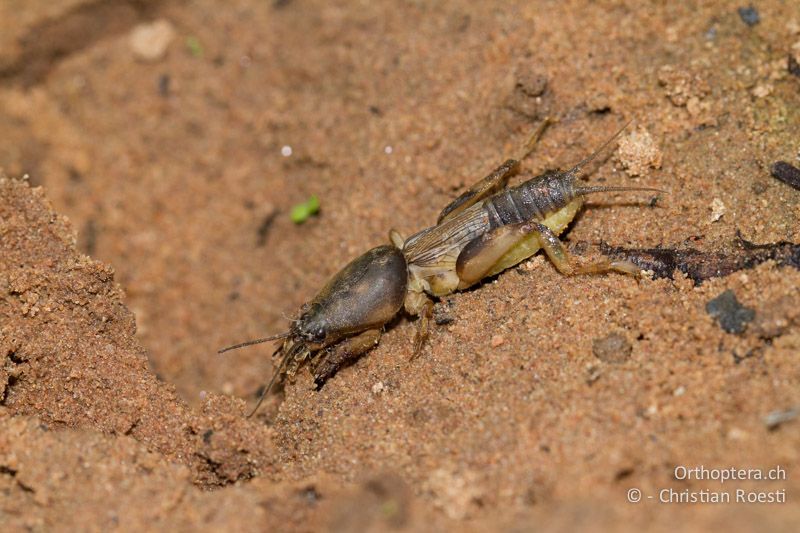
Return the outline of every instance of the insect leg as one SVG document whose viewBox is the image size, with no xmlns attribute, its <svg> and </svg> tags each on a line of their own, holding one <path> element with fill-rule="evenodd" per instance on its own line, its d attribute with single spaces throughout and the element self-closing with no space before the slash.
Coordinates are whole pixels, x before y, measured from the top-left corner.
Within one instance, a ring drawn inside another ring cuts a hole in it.
<svg viewBox="0 0 800 533">
<path fill-rule="evenodd" d="M 514 159 L 508 159 L 487 176 L 476 183 L 445 207 L 439 215 L 437 222 L 439 224 L 461 212 L 483 199 L 495 193 L 505 187 L 510 177 L 517 173 L 519 169 L 519 161 Z"/>
<path fill-rule="evenodd" d="M 417 323 L 417 330 L 414 343 L 414 350 L 411 358 L 412 360 L 418 356 L 424 343 L 427 339 L 429 335 L 430 321 L 433 311 L 433 303 L 426 293 L 425 285 L 413 272 L 409 279 L 409 283 L 404 305 L 406 312 L 410 315 L 419 317 Z"/>
<path fill-rule="evenodd" d="M 347 338 L 326 351 L 316 360 L 313 363 L 312 373 L 314 377 L 315 384 L 318 388 L 341 367 L 347 362 L 355 359 L 373 348 L 379 341 L 381 334 L 381 330 L 377 329 L 371 329 L 363 332 L 355 336 Z"/>
<path fill-rule="evenodd" d="M 575 266 L 566 248 L 557 236 L 546 225 L 536 222 L 533 230 L 537 235 L 541 246 L 550 260 L 561 273 L 567 275 L 606 273 L 610 271 L 615 271 L 635 276 L 639 275 L 640 269 L 630 261 L 610 261 L 606 259 L 583 265 Z"/>
<path fill-rule="evenodd" d="M 479 281 L 495 270 L 495 265 L 507 252 L 531 235 L 535 235 L 548 257 L 560 272 L 566 275 L 597 273 L 616 271 L 637 276 L 640 269 L 628 261 L 602 261 L 586 265 L 574 266 L 566 249 L 556 235 L 545 225 L 535 221 L 528 221 L 500 227 L 472 241 L 463 248 L 456 262 L 456 271 L 461 281 L 459 289 L 466 288 Z"/>
<path fill-rule="evenodd" d="M 430 299 L 426 299 L 424 306 L 420 313 L 414 343 L 414 350 L 412 356 L 412 360 L 419 355 L 425 342 L 429 336 L 430 328 L 430 321 L 433 315 L 433 303 Z"/>
<path fill-rule="evenodd" d="M 439 224 L 505 187 L 509 179 L 519 171 L 520 162 L 529 156 L 550 123 L 550 119 L 546 117 L 528 139 L 519 154 L 514 158 L 507 160 L 486 177 L 476 183 L 444 208 L 438 217 L 437 224 Z"/>
</svg>

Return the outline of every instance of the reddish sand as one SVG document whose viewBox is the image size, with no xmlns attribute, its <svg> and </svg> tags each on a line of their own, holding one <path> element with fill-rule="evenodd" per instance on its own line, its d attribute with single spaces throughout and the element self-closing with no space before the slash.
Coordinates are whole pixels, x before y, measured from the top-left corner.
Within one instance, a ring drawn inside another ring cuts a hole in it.
<svg viewBox="0 0 800 533">
<path fill-rule="evenodd" d="M 406 235 L 431 224 L 449 200 L 513 153 L 545 115 L 556 119 L 524 166 L 526 175 L 576 163 L 632 118 L 617 150 L 597 165 L 588 182 L 667 189 L 652 205 L 650 193 L 594 195 L 563 238 L 579 253 L 602 241 L 618 246 L 733 250 L 737 231 L 751 243 L 800 242 L 800 191 L 769 176 L 778 159 L 800 166 L 800 81 L 788 59 L 800 54 L 800 4 L 775 0 L 758 1 L 759 23 L 749 27 L 733 2 L 515 2 L 502 4 L 399 2 L 336 3 L 311 0 L 157 1 L 36 0 L 0 3 L 0 169 L 0 285 L 0 523 L 10 529 L 374 530 L 691 529 L 789 529 L 800 520 L 800 385 L 800 271 L 770 262 L 696 285 L 686 278 L 636 280 L 622 275 L 564 278 L 541 256 L 438 304 L 439 321 L 420 357 L 410 360 L 415 324 L 405 316 L 392 323 L 375 350 L 335 375 L 319 392 L 304 369 L 249 420 L 243 417 L 274 368 L 269 344 L 217 356 L 218 347 L 284 330 L 288 319 L 348 260 L 385 239 L 392 226 Z M 175 34 L 162 59 L 137 60 L 130 39 L 134 27 L 158 19 L 168 20 Z M 783 468 L 787 480 L 676 480 L 676 466 L 715 468 Z M 729 288 L 747 309 L 742 333 L 727 333 L 706 310 L 706 304 Z M 669 488 L 679 494 L 729 493 L 732 504 L 658 502 Z M 288 211 L 313 194 L 321 199 L 321 214 L 297 226 Z M 736 490 L 785 493 L 786 503 L 735 503 Z M 632 487 L 642 491 L 642 502 L 627 502 Z"/>
</svg>

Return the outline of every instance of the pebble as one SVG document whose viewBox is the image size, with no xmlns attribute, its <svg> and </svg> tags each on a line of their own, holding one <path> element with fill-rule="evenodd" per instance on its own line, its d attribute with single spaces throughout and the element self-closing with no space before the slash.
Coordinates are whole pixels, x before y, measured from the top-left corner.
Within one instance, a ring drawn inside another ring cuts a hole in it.
<svg viewBox="0 0 800 533">
<path fill-rule="evenodd" d="M 134 27 L 130 34 L 129 43 L 134 56 L 141 61 L 153 62 L 161 60 L 165 55 L 169 45 L 175 36 L 175 31 L 173 26 L 168 20 L 160 19 L 150 23 L 144 23 Z"/>
<path fill-rule="evenodd" d="M 742 306 L 732 290 L 728 289 L 715 298 L 709 301 L 706 306 L 706 310 L 709 315 L 716 319 L 720 327 L 728 333 L 732 333 L 739 334 L 744 332 L 747 323 L 751 322 L 755 316 L 755 310 Z"/>
<path fill-rule="evenodd" d="M 715 222 L 721 219 L 724 215 L 726 211 L 726 207 L 722 201 L 718 198 L 714 198 L 710 204 L 710 208 L 712 212 L 711 217 L 711 222 Z"/>
<path fill-rule="evenodd" d="M 500 335 L 494 335 L 491 340 L 491 347 L 495 348 L 501 346 L 505 341 L 504 337 Z"/>
<path fill-rule="evenodd" d="M 748 433 L 738 428 L 734 427 L 728 431 L 727 437 L 731 440 L 738 441 L 743 441 L 748 439 Z"/>
<path fill-rule="evenodd" d="M 760 16 L 758 10 L 754 6 L 750 5 L 746 7 L 739 7 L 737 11 L 741 19 L 747 26 L 752 27 L 756 25 L 760 22 Z"/>
<path fill-rule="evenodd" d="M 617 333 L 612 333 L 605 337 L 600 339 L 594 339 L 592 345 L 592 349 L 595 356 L 603 362 L 615 364 L 623 363 L 631 358 L 632 347 L 624 335 Z"/>
<path fill-rule="evenodd" d="M 542 102 L 548 86 L 548 81 L 547 77 L 540 73 L 530 70 L 530 66 L 522 64 L 518 67 L 514 74 L 514 85 L 507 103 L 508 108 L 519 114 L 529 117 L 537 117 L 541 111 Z"/>
<path fill-rule="evenodd" d="M 791 46 L 791 50 L 788 56 L 788 65 L 787 65 L 789 73 L 795 76 L 800 77 L 800 39 Z"/>
<path fill-rule="evenodd" d="M 787 68 L 790 74 L 794 76 L 800 77 L 800 62 L 794 55 L 789 55 Z"/>
<path fill-rule="evenodd" d="M 775 430 L 783 424 L 793 420 L 800 414 L 800 409 L 796 408 L 790 408 L 790 409 L 774 411 L 767 414 L 763 419 L 764 423 L 769 430 Z"/>
<path fill-rule="evenodd" d="M 518 69 L 515 76 L 515 88 L 528 97 L 535 97 L 542 96 L 546 91 L 548 83 L 547 77 L 539 73 L 531 71 L 527 69 Z"/>
<path fill-rule="evenodd" d="M 451 311 L 452 305 L 452 300 L 444 300 L 446 301 L 435 303 L 433 311 L 433 317 L 436 325 L 447 325 L 451 324 L 455 321 L 455 317 Z"/>
<path fill-rule="evenodd" d="M 772 84 L 766 83 L 758 84 L 751 92 L 752 95 L 757 98 L 764 98 L 768 96 L 773 92 L 774 88 Z"/>
<path fill-rule="evenodd" d="M 640 176 L 647 175 L 650 168 L 656 169 L 661 168 L 663 155 L 661 151 L 656 144 L 649 132 L 641 128 L 631 132 L 619 141 L 618 154 L 619 159 L 630 176 Z"/>
</svg>

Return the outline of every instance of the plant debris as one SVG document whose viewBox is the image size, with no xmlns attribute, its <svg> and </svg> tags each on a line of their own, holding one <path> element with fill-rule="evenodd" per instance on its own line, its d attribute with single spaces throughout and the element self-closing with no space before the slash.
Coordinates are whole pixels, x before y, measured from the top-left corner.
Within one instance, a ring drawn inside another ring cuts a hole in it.
<svg viewBox="0 0 800 533">
<path fill-rule="evenodd" d="M 777 161 L 771 166 L 770 171 L 772 176 L 798 190 L 800 190 L 800 169 L 789 163 L 782 161 Z"/>
<path fill-rule="evenodd" d="M 694 281 L 695 285 L 700 285 L 706 278 L 723 277 L 740 270 L 749 269 L 770 260 L 775 261 L 778 266 L 789 266 L 800 270 L 800 244 L 783 241 L 759 245 L 747 241 L 737 234 L 738 240 L 736 247 L 732 251 L 707 252 L 692 248 L 661 248 L 637 249 L 612 246 L 604 243 L 599 244 L 601 253 L 617 260 L 626 260 L 630 261 L 645 271 L 651 272 L 654 278 L 672 278 L 676 270 L 681 272 Z"/>
<path fill-rule="evenodd" d="M 185 43 L 187 48 L 192 55 L 197 58 L 202 58 L 204 54 L 204 49 L 198 38 L 194 36 L 190 36 L 186 38 Z"/>
</svg>

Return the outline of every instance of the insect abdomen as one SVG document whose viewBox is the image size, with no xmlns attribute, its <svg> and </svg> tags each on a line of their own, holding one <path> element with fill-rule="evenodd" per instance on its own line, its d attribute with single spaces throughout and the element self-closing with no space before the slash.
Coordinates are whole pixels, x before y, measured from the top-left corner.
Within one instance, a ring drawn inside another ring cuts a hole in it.
<svg viewBox="0 0 800 533">
<path fill-rule="evenodd" d="M 491 228 L 533 220 L 541 221 L 551 214 L 566 206 L 575 196 L 572 190 L 571 182 L 558 172 L 537 177 L 492 196 L 484 201 L 484 207 L 489 215 L 490 224 Z"/>
</svg>

